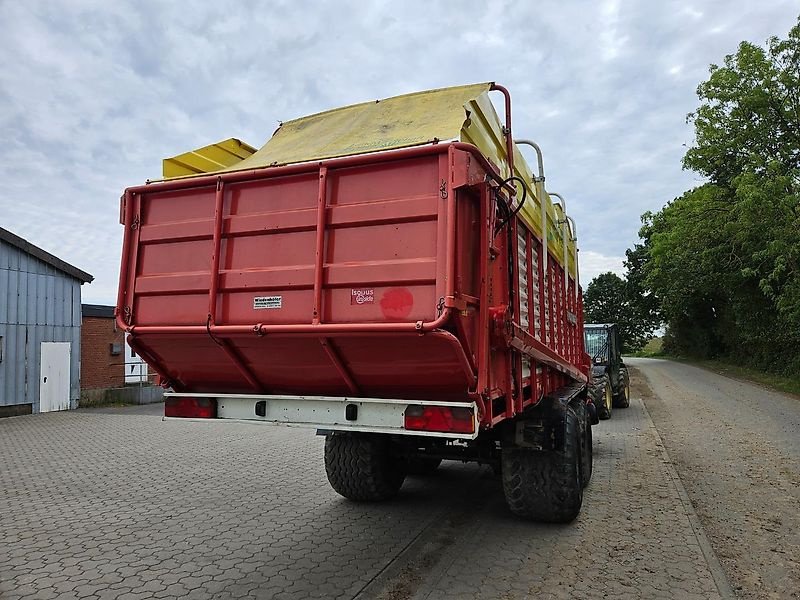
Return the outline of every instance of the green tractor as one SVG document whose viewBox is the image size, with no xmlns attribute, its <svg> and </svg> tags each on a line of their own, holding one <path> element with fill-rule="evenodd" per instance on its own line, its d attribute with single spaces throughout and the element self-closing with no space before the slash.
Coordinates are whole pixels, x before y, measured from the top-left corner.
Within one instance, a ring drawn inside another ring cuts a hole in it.
<svg viewBox="0 0 800 600">
<path fill-rule="evenodd" d="M 621 357 L 621 346 L 619 330 L 617 324 L 585 324 L 584 329 L 585 344 L 586 352 L 591 356 L 591 372 L 592 376 L 589 390 L 590 396 L 596 408 L 599 419 L 610 419 L 613 408 L 627 408 L 630 403 L 630 387 L 628 370 Z"/>
</svg>

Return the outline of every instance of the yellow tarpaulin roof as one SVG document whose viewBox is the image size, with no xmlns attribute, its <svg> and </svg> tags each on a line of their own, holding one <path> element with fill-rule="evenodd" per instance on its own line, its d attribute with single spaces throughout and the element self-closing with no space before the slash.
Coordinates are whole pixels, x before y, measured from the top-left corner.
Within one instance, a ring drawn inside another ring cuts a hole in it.
<svg viewBox="0 0 800 600">
<path fill-rule="evenodd" d="M 164 160 L 164 177 L 187 176 L 202 173 L 247 170 L 396 149 L 440 141 L 459 140 L 475 145 L 505 176 L 509 175 L 505 138 L 502 125 L 489 97 L 491 82 L 424 91 L 342 107 L 284 122 L 263 147 L 256 151 L 234 138 Z M 516 145 L 514 151 L 514 173 L 525 181 L 528 199 L 520 215 L 540 236 L 542 231 L 541 202 L 546 204 L 548 239 L 550 251 L 562 264 L 566 262 L 573 272 L 577 255 L 577 246 L 569 240 L 566 258 L 561 244 L 563 212 L 551 202 L 548 193 L 542 200 L 537 195 L 532 172 Z M 230 154 L 233 142 L 240 144 L 237 155 Z"/>
<path fill-rule="evenodd" d="M 420 92 L 343 107 L 284 122 L 269 141 L 253 155 L 231 167 L 230 170 L 235 170 L 296 163 L 399 148 L 428 143 L 437 140 L 458 139 L 465 119 L 464 104 L 490 89 L 490 83 L 478 84 Z"/>
</svg>

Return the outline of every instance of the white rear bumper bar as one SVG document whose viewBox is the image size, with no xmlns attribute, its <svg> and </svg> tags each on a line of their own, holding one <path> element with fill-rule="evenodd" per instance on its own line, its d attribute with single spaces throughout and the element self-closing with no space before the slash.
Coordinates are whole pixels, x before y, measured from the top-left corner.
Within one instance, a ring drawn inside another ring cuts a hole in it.
<svg viewBox="0 0 800 600">
<path fill-rule="evenodd" d="M 209 398 L 217 400 L 217 418 L 232 421 L 281 425 L 336 431 L 349 431 L 383 433 L 455 439 L 475 439 L 478 434 L 477 408 L 474 402 L 442 402 L 438 401 L 318 396 L 296 396 L 165 392 L 165 398 Z M 474 433 L 436 432 L 404 429 L 404 412 L 410 406 L 434 406 L 470 408 L 473 416 Z M 210 419 L 189 419 L 178 417 L 164 417 L 165 420 L 188 420 L 208 422 Z"/>
</svg>

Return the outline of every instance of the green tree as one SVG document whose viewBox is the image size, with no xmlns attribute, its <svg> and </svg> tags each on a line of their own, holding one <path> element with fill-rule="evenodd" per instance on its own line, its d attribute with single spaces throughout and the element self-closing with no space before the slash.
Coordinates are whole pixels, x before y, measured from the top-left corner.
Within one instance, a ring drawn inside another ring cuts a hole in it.
<svg viewBox="0 0 800 600">
<path fill-rule="evenodd" d="M 720 199 L 714 186 L 704 186 L 688 192 L 674 200 L 658 213 L 647 218 L 640 234 L 649 240 L 648 263 L 644 269 L 646 285 L 660 301 L 660 312 L 668 325 L 669 334 L 665 342 L 665 350 L 680 354 L 691 354 L 706 357 L 716 356 L 723 345 L 720 333 L 720 317 L 725 314 L 730 289 L 734 286 L 724 261 L 727 207 Z"/>
<path fill-rule="evenodd" d="M 687 118 L 695 127 L 696 143 L 687 152 L 684 158 L 684 166 L 708 177 L 711 183 L 731 189 L 736 187 L 735 180 L 745 173 L 766 175 L 770 172 L 796 173 L 800 156 L 800 31 L 800 18 L 797 24 L 791 29 L 787 39 L 770 38 L 765 49 L 746 41 L 741 43 L 736 54 L 725 56 L 724 66 L 711 65 L 709 79 L 698 87 L 697 93 L 702 105 Z"/>
<path fill-rule="evenodd" d="M 800 325 L 800 166 L 800 18 L 785 40 L 772 37 L 764 48 L 742 41 L 736 54 L 727 56 L 722 67 L 711 65 L 709 80 L 697 87 L 701 105 L 689 118 L 695 127 L 696 143 L 685 153 L 684 166 L 708 177 L 718 194 L 729 205 L 728 242 L 729 267 L 740 271 L 743 277 L 756 283 L 765 296 L 774 302 L 776 309 Z"/>
<path fill-rule="evenodd" d="M 643 319 L 635 297 L 631 292 L 631 288 L 625 280 L 610 271 L 596 276 L 589 284 L 584 295 L 584 315 L 586 323 L 618 323 L 624 352 L 640 349 L 650 338 L 656 326 Z"/>
<path fill-rule="evenodd" d="M 699 108 L 687 118 L 695 127 L 695 142 L 684 157 L 684 167 L 702 174 L 709 181 L 673 200 L 657 213 L 643 215 L 642 242 L 628 252 L 629 284 L 639 288 L 640 295 L 651 300 L 666 322 L 668 333 L 664 348 L 683 354 L 732 358 L 768 369 L 793 373 L 800 372 L 800 129 L 800 18 L 785 40 L 771 37 L 764 48 L 744 41 L 735 54 L 725 57 L 723 66 L 711 65 L 709 78 L 698 87 Z"/>
<path fill-rule="evenodd" d="M 584 297 L 584 307 L 585 321 L 593 323 L 618 323 L 627 310 L 627 301 L 625 291 L 625 281 L 613 272 L 607 272 L 596 276 L 588 285 Z"/>
<path fill-rule="evenodd" d="M 639 317 L 647 327 L 648 335 L 662 324 L 661 303 L 660 299 L 647 283 L 648 268 L 652 243 L 648 224 L 652 218 L 652 214 L 648 212 L 642 216 L 643 226 L 639 233 L 643 243 L 636 243 L 633 248 L 626 251 L 626 259 L 624 263 L 626 270 L 626 279 L 627 291 L 632 307 L 636 310 Z"/>
</svg>

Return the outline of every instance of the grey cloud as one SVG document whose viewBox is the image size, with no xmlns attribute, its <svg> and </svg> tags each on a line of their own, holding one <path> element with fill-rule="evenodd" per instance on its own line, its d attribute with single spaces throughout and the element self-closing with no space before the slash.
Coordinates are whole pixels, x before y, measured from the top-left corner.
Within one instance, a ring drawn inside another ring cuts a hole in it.
<svg viewBox="0 0 800 600">
<path fill-rule="evenodd" d="M 0 63 L 0 177 L 0 224 L 97 276 L 83 291 L 88 301 L 114 302 L 121 233 L 118 223 L 118 197 L 125 187 L 159 175 L 162 157 L 234 135 L 261 146 L 281 121 L 336 106 L 428 88 L 491 80 L 506 84 L 514 96 L 515 134 L 536 139 L 544 147 L 549 188 L 565 195 L 579 227 L 584 274 L 617 267 L 626 247 L 634 243 L 642 211 L 656 209 L 699 180 L 681 169 L 679 160 L 693 136 L 684 116 L 696 106 L 695 87 L 707 74 L 708 63 L 719 63 L 743 39 L 762 43 L 770 34 L 784 35 L 798 17 L 794 1 L 629 2 L 472 2 L 282 2 L 258 3 L 70 2 L 0 3 L 0 53 L 9 59 Z"/>
</svg>

